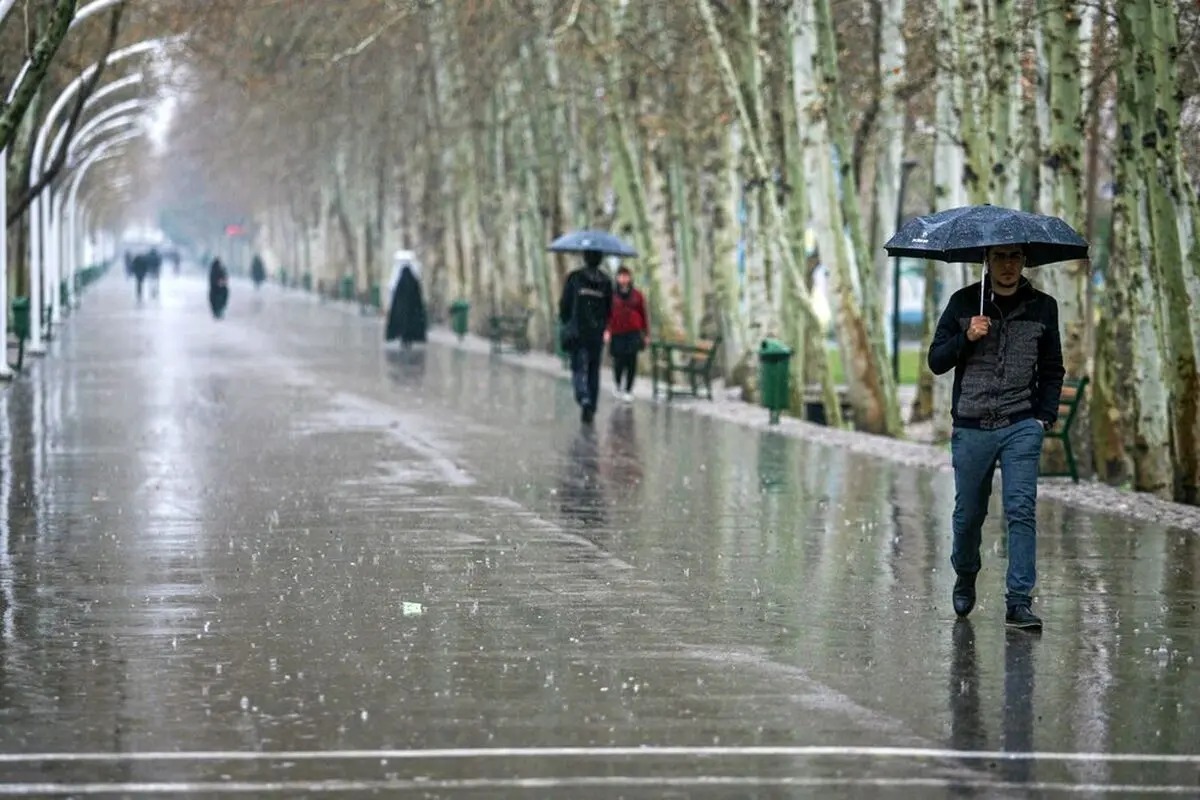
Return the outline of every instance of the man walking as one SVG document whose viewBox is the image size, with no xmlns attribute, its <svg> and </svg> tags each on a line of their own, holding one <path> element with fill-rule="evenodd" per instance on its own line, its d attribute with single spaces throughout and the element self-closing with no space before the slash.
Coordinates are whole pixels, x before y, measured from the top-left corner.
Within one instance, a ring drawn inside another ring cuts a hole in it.
<svg viewBox="0 0 1200 800">
<path fill-rule="evenodd" d="M 955 614 L 964 618 L 975 607 L 977 574 L 981 566 L 981 529 L 986 517 L 995 466 L 999 460 L 1002 476 L 1002 498 L 1007 527 L 1006 625 L 1017 628 L 1040 629 L 1043 622 L 1031 612 L 1032 594 L 1036 579 L 1036 497 L 1039 462 L 1044 435 L 1056 422 L 1064 373 L 1056 301 L 1024 280 L 1025 255 L 1021 245 L 996 245 L 986 251 L 987 276 L 984 281 L 959 290 L 951 298 L 938 323 L 928 355 L 929 369 L 938 376 L 954 369 L 952 455 L 956 490 L 951 561 L 956 574 L 952 598 Z"/>
<path fill-rule="evenodd" d="M 611 278 L 601 268 L 603 253 L 590 250 L 583 253 L 584 266 L 570 273 L 565 283 L 559 305 L 559 318 L 562 325 L 561 344 L 570 357 L 576 401 L 582 409 L 582 421 L 586 424 L 591 423 L 597 406 L 604 335 L 611 311 L 613 290 Z"/>
</svg>

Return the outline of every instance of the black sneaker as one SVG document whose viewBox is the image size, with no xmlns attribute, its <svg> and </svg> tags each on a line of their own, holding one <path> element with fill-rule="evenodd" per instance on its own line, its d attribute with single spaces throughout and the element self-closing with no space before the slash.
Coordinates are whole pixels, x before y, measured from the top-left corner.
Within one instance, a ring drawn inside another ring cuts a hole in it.
<svg viewBox="0 0 1200 800">
<path fill-rule="evenodd" d="M 1006 626 L 1014 628 L 1034 630 L 1041 630 L 1043 625 L 1042 620 L 1031 612 L 1028 606 L 1023 605 L 1019 606 L 1013 606 L 1008 608 L 1005 621 Z"/>
<path fill-rule="evenodd" d="M 588 406 L 584 406 L 581 413 L 581 421 L 585 424 L 591 424 L 594 418 L 595 410 Z"/>
<path fill-rule="evenodd" d="M 952 595 L 952 602 L 955 613 L 960 617 L 966 617 L 973 609 L 976 599 L 976 581 L 977 573 L 959 573 L 956 578 Z"/>
</svg>

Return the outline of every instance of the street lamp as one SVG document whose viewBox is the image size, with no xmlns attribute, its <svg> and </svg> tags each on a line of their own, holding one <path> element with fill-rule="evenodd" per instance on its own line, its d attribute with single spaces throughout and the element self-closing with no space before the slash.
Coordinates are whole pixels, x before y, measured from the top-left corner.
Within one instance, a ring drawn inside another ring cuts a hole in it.
<svg viewBox="0 0 1200 800">
<path fill-rule="evenodd" d="M 900 367 L 901 333 L 900 316 L 901 260 L 897 257 L 893 269 L 892 328 L 893 346 L 892 363 L 894 380 L 898 387 L 900 380 Z M 919 162 L 909 159 L 902 162 L 896 216 L 896 230 L 900 229 L 904 221 L 904 203 L 909 175 L 912 170 L 918 166 Z"/>
</svg>

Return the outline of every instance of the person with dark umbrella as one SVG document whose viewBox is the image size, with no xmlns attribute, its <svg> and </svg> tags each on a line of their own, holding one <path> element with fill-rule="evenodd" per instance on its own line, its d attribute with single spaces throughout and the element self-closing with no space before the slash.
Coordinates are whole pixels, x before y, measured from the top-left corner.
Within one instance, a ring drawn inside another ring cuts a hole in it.
<svg viewBox="0 0 1200 800">
<path fill-rule="evenodd" d="M 613 289 L 611 277 L 602 269 L 603 253 L 591 250 L 583 253 L 583 267 L 571 272 L 565 283 L 559 304 L 559 319 L 562 326 L 562 348 L 569 354 L 576 402 L 580 405 L 582 421 L 587 424 L 593 420 L 598 401 L 604 337 L 612 307 Z"/>
<path fill-rule="evenodd" d="M 597 407 L 605 331 L 609 322 L 613 301 L 613 285 L 611 277 L 601 267 L 605 255 L 627 258 L 637 257 L 637 251 L 611 233 L 595 230 L 581 230 L 559 236 L 549 247 L 550 252 L 582 254 L 584 266 L 571 272 L 564 285 L 559 303 L 560 345 L 570 359 L 575 397 L 581 409 L 581 417 L 584 424 L 591 424 Z"/>
<path fill-rule="evenodd" d="M 952 209 L 917 218 L 905 224 L 884 246 L 890 255 L 930 258 L 952 263 L 984 263 L 982 280 L 953 293 L 938 323 L 928 353 L 928 365 L 935 376 L 954 371 L 951 452 L 956 488 L 951 561 L 956 577 L 951 597 L 954 611 L 959 618 L 968 616 L 976 603 L 976 579 L 981 566 L 981 532 L 987 513 L 995 468 L 998 462 L 1003 476 L 1003 508 L 1007 525 L 1006 626 L 1040 631 L 1043 623 L 1031 610 L 1036 579 L 1036 505 L 1039 465 L 1044 435 L 1056 424 L 1064 372 L 1057 301 L 1034 287 L 1022 274 L 1027 267 L 1087 258 L 1088 243 L 1062 219 L 988 205 Z"/>
<path fill-rule="evenodd" d="M 998 460 L 1003 476 L 1003 505 L 1007 526 L 1008 569 L 1006 583 L 1007 626 L 1040 629 L 1043 621 L 1031 612 L 1032 594 L 1036 579 L 1036 504 L 1038 472 L 1044 435 L 1056 422 L 1064 372 L 1056 299 L 1034 288 L 1022 275 L 1026 257 L 1022 245 L 998 245 L 987 250 L 985 286 L 971 285 L 953 294 L 938 324 L 928 354 L 928 364 L 935 376 L 954 370 L 952 458 L 956 488 L 953 528 L 952 565 L 957 575 L 952 597 L 955 613 L 965 617 L 974 607 L 976 577 L 981 567 L 981 529 L 986 518 L 995 467 Z M 982 314 L 978 308 L 979 291 L 986 293 Z"/>
</svg>

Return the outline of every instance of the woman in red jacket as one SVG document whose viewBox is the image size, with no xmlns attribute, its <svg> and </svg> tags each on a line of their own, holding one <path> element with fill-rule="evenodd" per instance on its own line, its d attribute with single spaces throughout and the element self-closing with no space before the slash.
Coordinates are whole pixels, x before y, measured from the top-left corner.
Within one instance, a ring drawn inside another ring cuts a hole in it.
<svg viewBox="0 0 1200 800">
<path fill-rule="evenodd" d="M 648 344 L 649 334 L 648 315 L 642 293 L 633 287 L 632 274 L 627 267 L 621 266 L 616 273 L 617 288 L 613 298 L 606 336 L 610 343 L 610 353 L 612 357 L 615 383 L 614 392 L 628 402 L 632 400 L 632 388 L 637 369 L 637 355 Z"/>
</svg>

